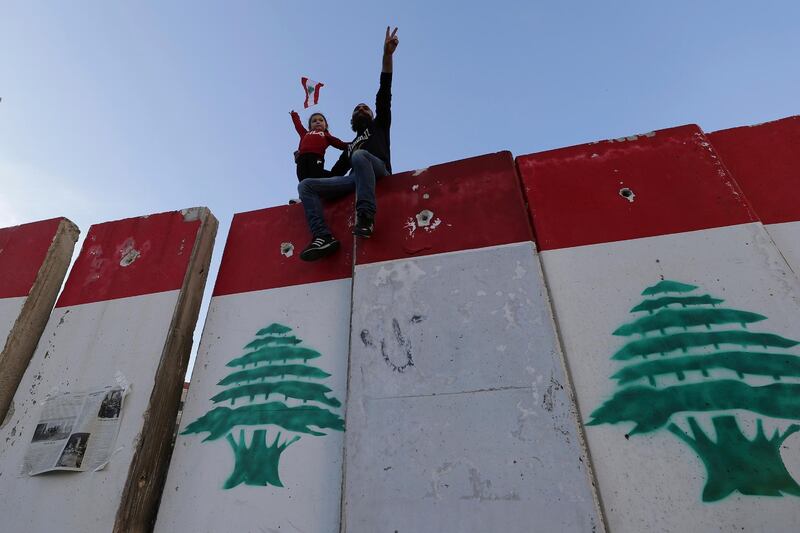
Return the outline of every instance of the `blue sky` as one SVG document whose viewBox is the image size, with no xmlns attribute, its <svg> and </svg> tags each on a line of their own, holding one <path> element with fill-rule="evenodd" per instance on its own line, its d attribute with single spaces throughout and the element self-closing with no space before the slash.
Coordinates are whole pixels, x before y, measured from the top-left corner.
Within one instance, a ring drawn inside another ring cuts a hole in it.
<svg viewBox="0 0 800 533">
<path fill-rule="evenodd" d="M 199 205 L 208 206 L 221 222 L 210 281 L 216 273 L 232 213 L 283 204 L 297 193 L 291 154 L 298 142 L 287 111 L 302 110 L 303 93 L 299 79 L 304 75 L 325 83 L 318 108 L 328 116 L 332 133 L 349 140 L 349 115 L 356 102 L 373 103 L 380 69 L 383 34 L 387 25 L 399 26 L 400 45 L 394 59 L 392 163 L 396 172 L 500 150 L 511 150 L 515 155 L 695 122 L 708 131 L 780 118 L 799 112 L 800 3 L 788 1 L 552 2 L 499 0 L 474 6 L 462 1 L 348 2 L 313 3 L 268 1 L 36 2 L 11 0 L 3 2 L 0 39 L 0 227 L 65 215 L 85 230 L 93 223 Z M 328 149 L 329 167 L 339 152 Z"/>
</svg>

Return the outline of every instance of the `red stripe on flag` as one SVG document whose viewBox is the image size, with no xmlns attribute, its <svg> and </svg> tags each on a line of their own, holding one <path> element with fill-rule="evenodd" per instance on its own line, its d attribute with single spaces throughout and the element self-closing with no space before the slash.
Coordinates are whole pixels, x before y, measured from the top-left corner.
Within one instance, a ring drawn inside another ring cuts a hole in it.
<svg viewBox="0 0 800 533">
<path fill-rule="evenodd" d="M 304 108 L 308 108 L 309 107 L 308 100 L 308 87 L 307 89 L 308 78 L 306 77 L 301 77 L 301 84 L 303 88 L 305 95 Z"/>
<path fill-rule="evenodd" d="M 323 83 L 319 82 L 315 85 L 314 98 L 314 105 L 318 104 L 319 94 L 320 90 L 324 85 Z"/>
</svg>

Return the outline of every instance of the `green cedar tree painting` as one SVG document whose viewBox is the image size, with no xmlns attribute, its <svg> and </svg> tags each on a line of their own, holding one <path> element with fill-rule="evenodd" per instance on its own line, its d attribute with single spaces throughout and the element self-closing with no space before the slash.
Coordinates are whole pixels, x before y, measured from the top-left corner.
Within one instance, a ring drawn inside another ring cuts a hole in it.
<svg viewBox="0 0 800 533">
<path fill-rule="evenodd" d="M 340 401 L 327 395 L 332 389 L 317 382 L 331 375 L 315 366 L 306 364 L 308 360 L 320 357 L 320 352 L 297 345 L 303 341 L 290 334 L 291 328 L 274 323 L 258 331 L 256 338 L 244 347 L 249 351 L 227 363 L 228 367 L 242 367 L 221 379 L 217 385 L 230 387 L 211 398 L 214 403 L 230 402 L 231 407 L 216 407 L 187 426 L 182 434 L 209 432 L 203 442 L 225 437 L 233 450 L 235 458 L 235 469 L 223 486 L 228 489 L 243 483 L 247 485 L 284 487 L 279 476 L 279 462 L 281 454 L 304 434 L 324 437 L 323 429 L 344 431 L 344 420 L 332 410 L 341 407 Z M 280 430 L 270 429 L 274 436 L 268 445 L 267 429 L 255 429 L 248 447 L 244 428 L 239 430 L 238 442 L 231 432 L 237 426 L 277 426 Z M 235 407 L 237 400 L 247 402 L 243 406 Z"/>
<path fill-rule="evenodd" d="M 634 422 L 630 436 L 665 428 L 693 449 L 705 465 L 708 474 L 701 499 L 707 502 L 720 500 L 737 491 L 744 495 L 781 496 L 785 494 L 800 496 L 800 487 L 787 470 L 780 454 L 781 444 L 800 429 L 797 424 L 791 424 L 782 433 L 777 428 L 770 437 L 765 433 L 762 418 L 757 418 L 755 435 L 752 440 L 742 433 L 735 415 L 716 411 L 748 410 L 763 417 L 800 420 L 800 382 L 780 382 L 782 378 L 800 378 L 800 357 L 781 351 L 795 346 L 799 343 L 775 334 L 748 331 L 747 325 L 768 318 L 760 314 L 719 307 L 724 301 L 707 295 L 694 295 L 697 286 L 670 281 L 663 281 L 642 291 L 644 296 L 653 296 L 633 308 L 630 312 L 643 315 L 617 329 L 613 334 L 626 337 L 637 335 L 611 357 L 627 365 L 613 375 L 619 387 L 615 394 L 592 413 L 589 425 Z M 715 437 L 706 433 L 691 412 L 710 414 Z M 688 426 L 688 430 L 680 428 L 678 421 Z"/>
</svg>

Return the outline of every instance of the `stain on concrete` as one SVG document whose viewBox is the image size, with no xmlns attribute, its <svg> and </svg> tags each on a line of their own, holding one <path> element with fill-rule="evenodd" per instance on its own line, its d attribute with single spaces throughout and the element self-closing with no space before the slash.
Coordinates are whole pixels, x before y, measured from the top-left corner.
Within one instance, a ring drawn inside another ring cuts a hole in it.
<svg viewBox="0 0 800 533">
<path fill-rule="evenodd" d="M 414 366 L 413 355 L 412 349 L 409 342 L 403 334 L 398 321 L 396 318 L 392 320 L 392 328 L 395 341 L 402 354 L 400 360 L 404 359 L 403 364 L 396 364 L 390 356 L 386 346 L 386 342 L 383 338 L 380 343 L 381 353 L 384 361 L 393 371 L 401 373 L 405 372 L 409 367 Z M 362 342 L 363 340 L 363 331 L 362 333 Z"/>
<path fill-rule="evenodd" d="M 361 337 L 362 342 L 366 347 L 370 347 L 373 346 L 373 342 L 370 334 L 368 330 L 367 329 L 363 329 L 360 334 L 360 339 Z"/>
<path fill-rule="evenodd" d="M 481 479 L 480 474 L 476 468 L 469 468 L 469 479 L 472 490 L 472 494 L 466 496 L 462 496 L 461 499 L 465 500 L 492 501 L 497 501 L 501 500 L 510 501 L 519 501 L 520 497 L 513 489 L 506 494 L 501 495 L 491 492 L 492 485 L 491 480 L 485 480 Z"/>
</svg>

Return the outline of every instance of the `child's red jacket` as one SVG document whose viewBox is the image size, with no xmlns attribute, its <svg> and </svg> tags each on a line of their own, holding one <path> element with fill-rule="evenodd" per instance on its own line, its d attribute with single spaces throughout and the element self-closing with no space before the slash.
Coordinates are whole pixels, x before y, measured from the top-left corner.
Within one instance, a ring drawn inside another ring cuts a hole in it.
<svg viewBox="0 0 800 533">
<path fill-rule="evenodd" d="M 328 146 L 333 146 L 341 150 L 345 150 L 348 144 L 330 134 L 327 130 L 321 132 L 313 131 L 309 131 L 303 126 L 298 113 L 292 113 L 292 119 L 295 127 L 301 139 L 298 150 L 299 154 L 312 153 L 324 157 L 324 153 Z"/>
</svg>

